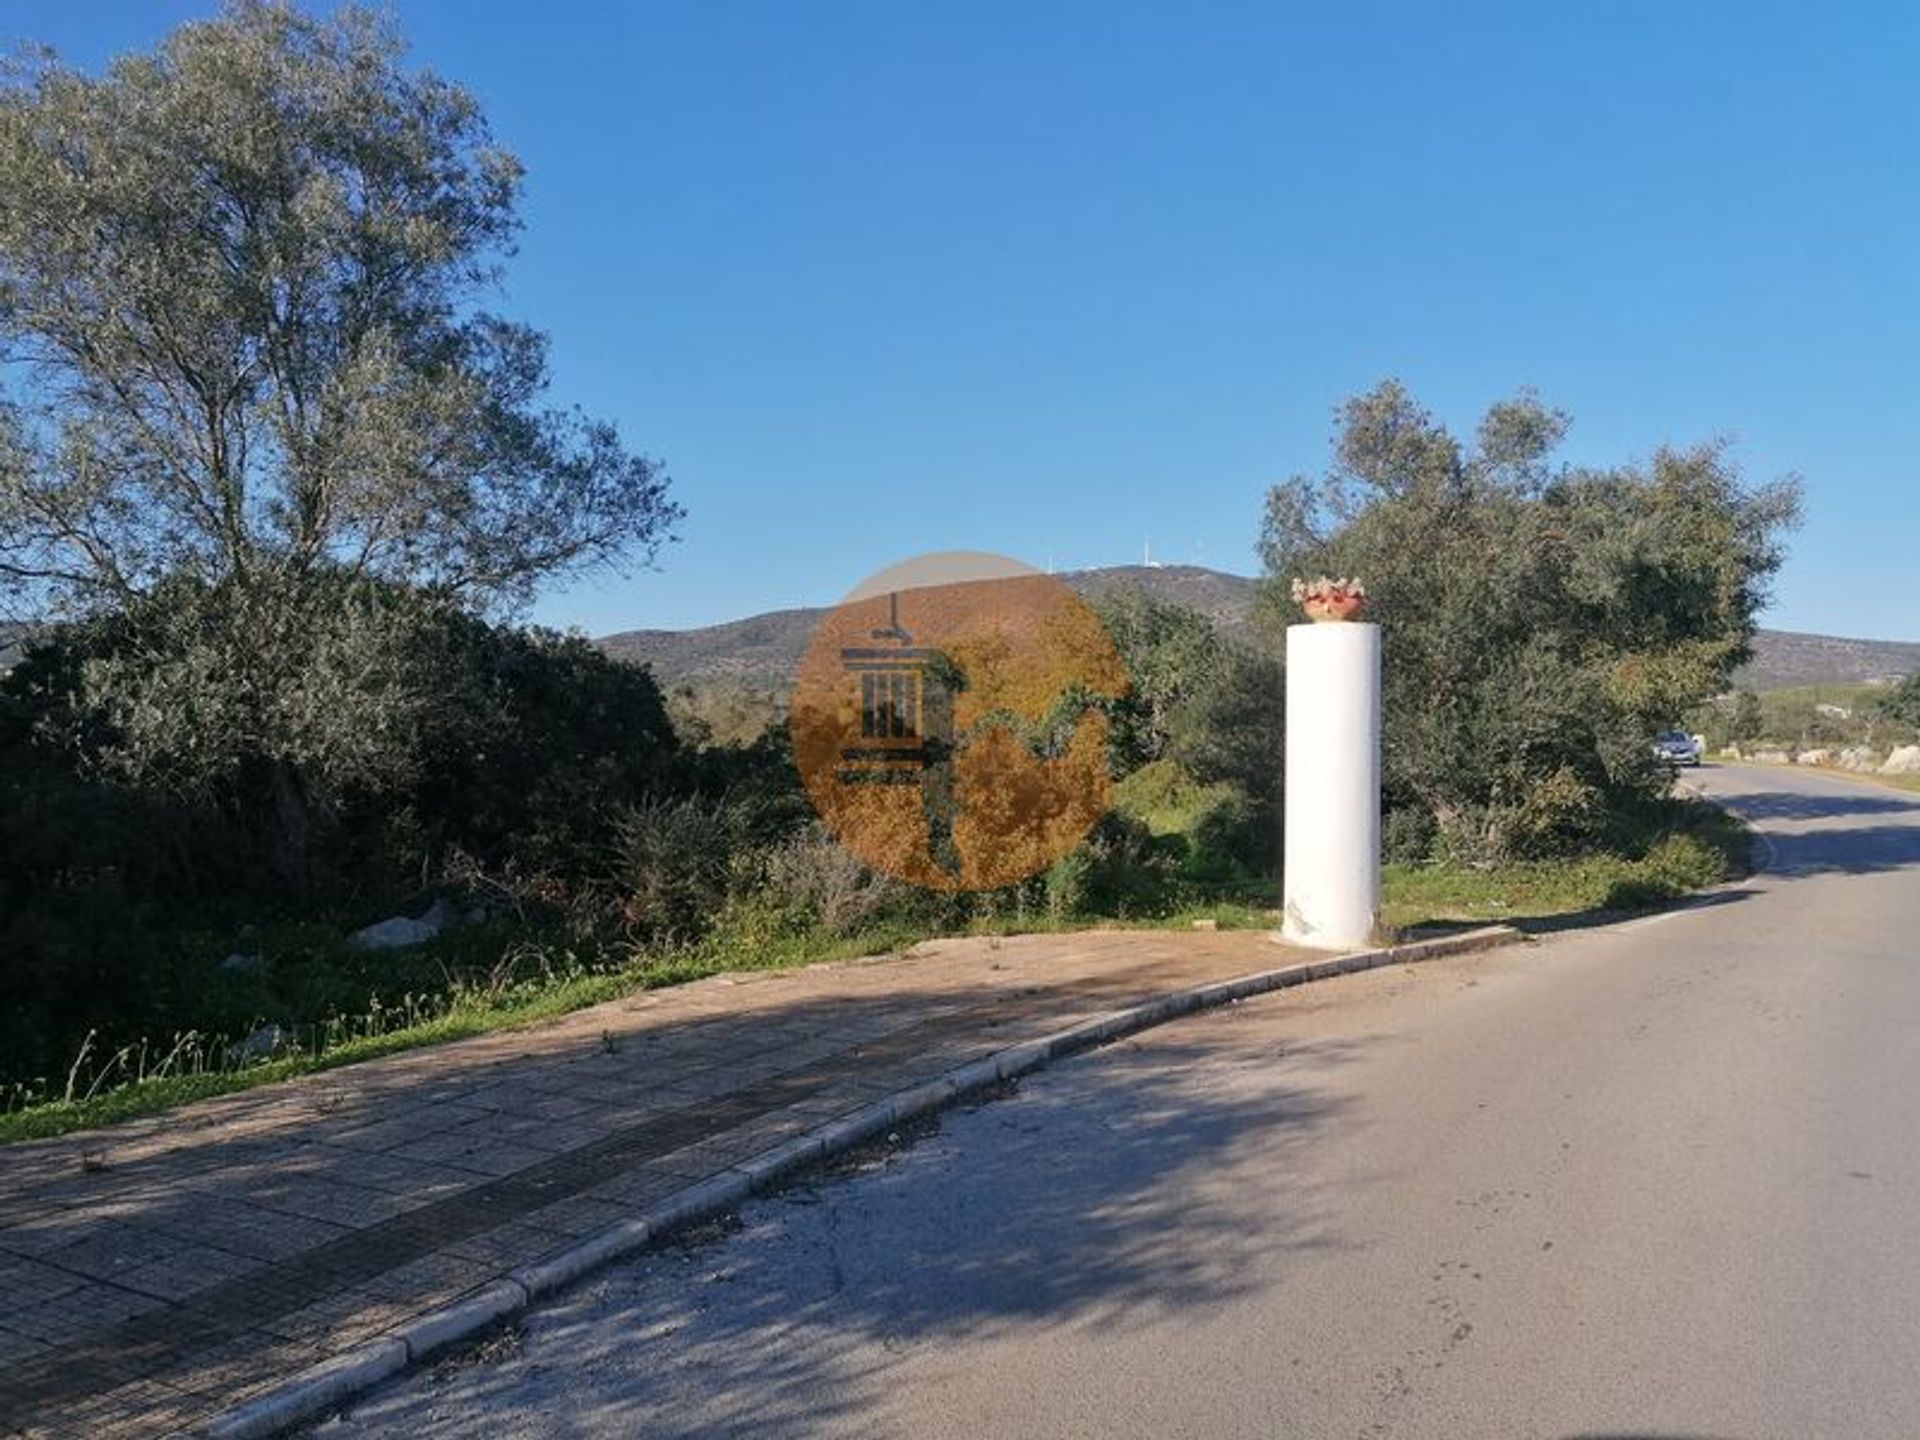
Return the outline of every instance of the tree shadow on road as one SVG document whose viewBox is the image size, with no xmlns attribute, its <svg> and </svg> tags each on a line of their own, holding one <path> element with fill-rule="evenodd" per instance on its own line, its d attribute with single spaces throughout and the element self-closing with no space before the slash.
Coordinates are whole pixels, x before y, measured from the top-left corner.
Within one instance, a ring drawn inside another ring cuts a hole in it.
<svg viewBox="0 0 1920 1440">
<path fill-rule="evenodd" d="M 530 1319 L 521 1356 L 503 1365 L 461 1367 L 427 1403 L 405 1390 L 369 1401 L 342 1423 L 345 1433 L 465 1434 L 482 1414 L 490 1434 L 701 1436 L 837 1433 L 885 1394 L 891 1371 L 911 1359 L 919 1372 L 961 1362 L 957 1347 L 984 1337 L 1042 1330 L 1126 1331 L 1204 1312 L 1264 1283 L 1253 1260 L 1276 1251 L 1340 1246 L 1337 1205 L 1304 1178 L 1276 1186 L 1288 1149 L 1307 1145 L 1344 1110 L 1341 1103 L 1287 1078 L 1295 1064 L 1343 1064 L 1369 1041 L 1289 1044 L 1285 1055 L 1159 1036 L 1124 1043 L 1005 1100 L 949 1115 L 918 1144 L 817 1173 L 744 1210 L 740 1230 L 718 1243 L 663 1247 Z"/>
<path fill-rule="evenodd" d="M 1765 831 L 1764 877 L 1791 878 L 1830 874 L 1864 875 L 1920 867 L 1920 796 L 1908 799 L 1893 795 L 1862 794 L 1836 795 L 1778 791 L 1729 797 L 1724 803 L 1739 817 L 1761 826 L 1774 821 L 1777 827 Z M 1822 823 L 1857 822 L 1872 817 L 1877 823 Z"/>
<path fill-rule="evenodd" d="M 1797 878 L 1828 874 L 1867 875 L 1920 867 L 1920 823 L 1906 825 L 1885 825 L 1769 835 L 1772 849 L 1763 874 L 1768 877 Z M 1916 821 L 1920 822 L 1920 809 L 1915 809 Z"/>
<path fill-rule="evenodd" d="M 1727 796 L 1719 802 L 1749 821 L 1785 820 L 1798 821 L 1892 814 L 1907 814 L 1920 817 L 1920 794 L 1906 799 L 1896 794 L 1863 793 L 1843 795 L 1780 791 L 1770 791 Z"/>
</svg>

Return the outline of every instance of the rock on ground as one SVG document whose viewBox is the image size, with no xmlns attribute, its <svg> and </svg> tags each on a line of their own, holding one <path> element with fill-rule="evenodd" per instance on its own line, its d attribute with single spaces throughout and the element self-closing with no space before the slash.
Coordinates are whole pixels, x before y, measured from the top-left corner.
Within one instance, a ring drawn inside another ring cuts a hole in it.
<svg viewBox="0 0 1920 1440">
<path fill-rule="evenodd" d="M 441 898 L 419 917 L 396 916 L 367 926 L 349 936 L 347 943 L 354 949 L 371 950 L 403 948 L 424 943 L 435 938 L 458 918 L 457 909 Z"/>
<path fill-rule="evenodd" d="M 1881 773 L 1892 774 L 1920 774 L 1920 744 L 1895 748 L 1881 767 Z"/>
</svg>

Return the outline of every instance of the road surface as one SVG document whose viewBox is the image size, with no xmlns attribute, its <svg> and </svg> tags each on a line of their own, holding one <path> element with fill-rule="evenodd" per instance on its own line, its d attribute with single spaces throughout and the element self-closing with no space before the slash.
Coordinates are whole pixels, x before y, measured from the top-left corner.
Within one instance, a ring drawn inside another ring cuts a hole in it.
<svg viewBox="0 0 1920 1440">
<path fill-rule="evenodd" d="M 371 1435 L 1093 1437 L 1920 1437 L 1920 797 L 1790 771 L 1711 769 L 1701 784 L 1755 820 L 1772 844 L 1769 870 L 1708 904 L 1516 949 L 1314 985 L 1174 1024 L 1028 1079 L 1012 1096 L 944 1117 L 936 1133 L 748 1207 L 738 1225 L 607 1272 L 479 1352 L 399 1380 L 318 1429 L 329 1440 Z"/>
</svg>

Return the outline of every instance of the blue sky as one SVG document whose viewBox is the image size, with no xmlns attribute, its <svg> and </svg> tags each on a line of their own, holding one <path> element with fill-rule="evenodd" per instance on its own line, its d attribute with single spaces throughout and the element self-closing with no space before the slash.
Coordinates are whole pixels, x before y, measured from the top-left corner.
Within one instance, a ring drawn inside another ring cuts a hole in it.
<svg viewBox="0 0 1920 1440">
<path fill-rule="evenodd" d="M 419 61 L 469 85 L 527 166 L 526 233 L 501 307 L 552 331 L 558 397 L 617 420 L 632 443 L 667 462 L 690 518 L 655 570 L 546 597 L 537 618 L 590 631 L 697 624 L 836 598 L 869 572 L 920 550 L 981 548 L 1063 568 L 1154 558 L 1249 572 L 1264 486 L 1325 463 L 1333 406 L 1389 374 L 1464 432 L 1487 402 L 1528 384 L 1576 417 L 1566 458 L 1603 464 L 1643 457 L 1658 444 L 1727 435 L 1752 479 L 1802 473 L 1809 510 L 1767 624 L 1834 633 L 1920 639 L 1920 6 L 1528 4 L 1430 7 L 1069 3 L 493 4 L 401 0 L 392 7 Z M 15 0 L 0 25 L 91 67 L 212 4 Z"/>
</svg>

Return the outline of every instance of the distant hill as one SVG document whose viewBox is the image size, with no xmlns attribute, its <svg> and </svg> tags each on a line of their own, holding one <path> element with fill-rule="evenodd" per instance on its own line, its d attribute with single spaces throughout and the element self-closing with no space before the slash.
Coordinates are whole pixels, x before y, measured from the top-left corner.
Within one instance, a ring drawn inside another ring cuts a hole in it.
<svg viewBox="0 0 1920 1440">
<path fill-rule="evenodd" d="M 755 689 L 785 690 L 825 606 L 774 611 L 713 626 L 686 630 L 637 630 L 608 635 L 597 642 L 604 651 L 620 659 L 649 665 L 663 682 L 717 682 Z M 1064 573 L 1058 577 L 1082 594 L 1092 594 L 1112 585 L 1132 585 L 1158 598 L 1198 610 L 1226 631 L 1246 626 L 1257 587 L 1256 580 L 1199 567 L 1131 565 Z"/>
<path fill-rule="evenodd" d="M 686 630 L 637 630 L 608 635 L 597 643 L 617 658 L 650 665 L 662 681 L 720 683 L 745 689 L 785 691 L 824 606 L 776 611 L 718 625 Z M 1858 684 L 1890 680 L 1920 670 L 1920 643 L 1888 642 L 1762 630 L 1756 640 L 1754 660 L 1735 678 L 1738 684 L 1761 691 L 1810 684 Z M 1115 585 L 1132 585 L 1158 598 L 1198 610 L 1227 631 L 1241 631 L 1248 625 L 1258 584 L 1254 579 L 1201 567 L 1127 565 L 1064 573 L 1060 578 L 1084 595 Z"/>
<path fill-rule="evenodd" d="M 1762 630 L 1756 640 L 1754 660 L 1736 677 L 1741 686 L 1758 691 L 1807 685 L 1888 683 L 1920 670 L 1920 643 L 1853 639 L 1791 632 Z"/>
</svg>

